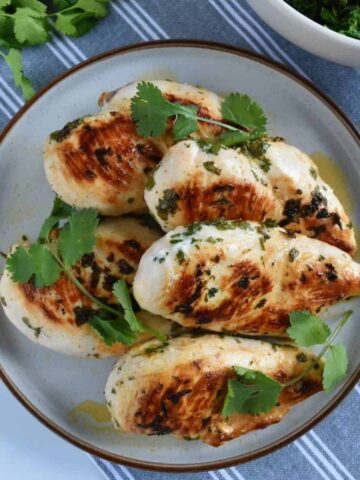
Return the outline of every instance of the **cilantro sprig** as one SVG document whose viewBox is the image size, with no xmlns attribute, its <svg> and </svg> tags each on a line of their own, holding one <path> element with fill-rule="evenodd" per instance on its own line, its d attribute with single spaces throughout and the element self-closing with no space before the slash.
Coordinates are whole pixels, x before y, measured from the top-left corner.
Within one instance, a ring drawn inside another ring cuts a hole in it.
<svg viewBox="0 0 360 480">
<path fill-rule="evenodd" d="M 136 94 L 131 101 L 131 108 L 132 118 L 136 124 L 138 134 L 145 137 L 157 137 L 165 133 L 170 117 L 174 117 L 175 121 L 172 132 L 175 140 L 182 140 L 198 130 L 199 121 L 222 127 L 225 131 L 219 139 L 218 143 L 228 146 L 244 143 L 261 137 L 266 134 L 266 126 L 267 120 L 261 107 L 248 96 L 238 93 L 233 93 L 225 97 L 221 106 L 222 122 L 198 115 L 196 106 L 187 106 L 171 102 L 166 99 L 159 88 L 151 82 L 143 81 L 138 84 Z"/>
<path fill-rule="evenodd" d="M 229 416 L 234 413 L 246 413 L 254 415 L 268 412 L 277 405 L 282 390 L 302 380 L 322 359 L 326 353 L 322 384 L 325 391 L 329 392 L 333 390 L 337 384 L 345 378 L 348 366 L 348 361 L 345 347 L 341 344 L 333 344 L 335 339 L 353 312 L 349 311 L 346 312 L 333 332 L 320 318 L 306 311 L 298 311 L 290 313 L 290 326 L 287 331 L 290 338 L 299 346 L 307 346 L 322 345 L 321 351 L 299 375 L 285 383 L 281 383 L 266 375 L 261 372 L 234 366 L 236 378 L 229 379 L 227 385 L 227 391 L 222 410 L 222 415 Z"/>
<path fill-rule="evenodd" d="M 21 88 L 25 100 L 29 100 L 35 94 L 30 81 L 24 74 L 21 53 L 22 48 L 43 44 L 51 39 L 51 27 L 63 34 L 76 37 L 80 36 L 88 32 L 101 19 L 107 15 L 109 0 L 55 0 L 48 2 L 37 0 L 0 0 L 0 54 L 11 69 L 16 86 Z"/>
<path fill-rule="evenodd" d="M 52 285 L 59 279 L 61 274 L 65 274 L 72 283 L 97 307 L 90 316 L 88 322 L 99 334 L 107 345 L 111 345 L 116 342 L 127 344 L 132 343 L 139 332 L 150 331 L 163 341 L 163 337 L 141 323 L 134 312 L 126 282 L 122 279 L 114 284 L 113 293 L 121 308 L 115 308 L 103 302 L 90 293 L 74 274 L 72 268 L 84 255 L 92 252 L 95 245 L 95 230 L 99 221 L 97 213 L 93 209 L 77 210 L 62 202 L 59 198 L 55 198 L 52 211 L 49 217 L 43 222 L 37 242 L 30 246 L 19 246 L 7 257 L 6 266 L 13 281 L 21 284 L 31 282 L 38 288 L 48 287 Z M 51 235 L 52 230 L 56 227 L 60 227 L 58 235 Z"/>
</svg>

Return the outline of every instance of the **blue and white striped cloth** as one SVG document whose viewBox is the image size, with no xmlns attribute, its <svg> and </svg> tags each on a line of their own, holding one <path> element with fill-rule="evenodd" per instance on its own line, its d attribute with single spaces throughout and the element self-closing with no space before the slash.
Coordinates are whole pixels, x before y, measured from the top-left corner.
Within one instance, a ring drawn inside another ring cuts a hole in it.
<svg viewBox="0 0 360 480">
<path fill-rule="evenodd" d="M 111 14 L 86 36 L 74 41 L 53 32 L 52 43 L 25 51 L 25 68 L 37 88 L 44 86 L 58 74 L 93 55 L 116 47 L 143 41 L 173 38 L 188 38 L 224 42 L 258 52 L 283 63 L 313 82 L 337 102 L 360 129 L 360 70 L 342 67 L 313 56 L 289 43 L 266 26 L 256 15 L 244 0 L 112 0 L 111 5 Z M 315 428 L 290 445 L 268 456 L 241 466 L 206 473 L 184 474 L 172 474 L 171 478 L 185 478 L 189 480 L 277 480 L 282 479 L 293 480 L 301 478 L 316 480 L 360 480 L 360 468 L 359 442 L 360 434 L 360 389 L 358 385 L 336 410 Z M 14 86 L 10 74 L 2 61 L 0 67 L 0 131 L 22 105 L 23 101 Z M 96 463 L 110 480 L 166 480 L 170 474 L 146 472 L 113 464 L 94 457 Z"/>
</svg>

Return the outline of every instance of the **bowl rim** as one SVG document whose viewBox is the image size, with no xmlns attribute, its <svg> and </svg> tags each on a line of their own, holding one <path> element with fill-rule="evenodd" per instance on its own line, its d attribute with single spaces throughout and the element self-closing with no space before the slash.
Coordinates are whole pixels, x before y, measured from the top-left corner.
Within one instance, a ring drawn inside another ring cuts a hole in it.
<svg viewBox="0 0 360 480">
<path fill-rule="evenodd" d="M 237 455 L 226 459 L 188 465 L 184 464 L 172 464 L 143 461 L 129 458 L 103 450 L 85 441 L 66 431 L 43 413 L 28 399 L 14 383 L 0 363 L 0 379 L 19 402 L 35 417 L 49 429 L 62 438 L 77 447 L 91 454 L 112 462 L 151 471 L 179 473 L 205 471 L 228 467 L 254 460 L 273 452 L 293 441 L 305 433 L 332 412 L 352 389 L 360 378 L 360 363 L 352 374 L 337 393 L 323 408 L 300 427 L 278 440 L 264 447 L 248 453 Z M 255 53 L 223 43 L 195 40 L 171 39 L 173 40 L 159 40 L 133 44 L 108 51 L 89 58 L 56 77 L 47 85 L 38 91 L 32 99 L 21 108 L 0 133 L 0 146 L 7 135 L 32 105 L 51 89 L 75 72 L 100 61 L 112 57 L 149 49 L 174 48 L 190 48 L 212 50 L 235 55 L 241 58 L 249 59 L 282 73 L 305 88 L 318 98 L 336 116 L 351 135 L 360 148 L 360 133 L 354 124 L 340 108 L 337 104 L 309 81 L 282 64 Z"/>
<path fill-rule="evenodd" d="M 358 48 L 360 52 L 360 39 L 356 39 L 340 33 L 333 30 L 316 22 L 300 12 L 296 9 L 290 5 L 284 0 L 267 0 L 269 4 L 271 3 L 278 6 L 279 10 L 282 8 L 299 21 L 320 33 L 336 41 L 338 41 L 345 45 Z M 248 0 L 251 7 L 251 0 Z"/>
</svg>

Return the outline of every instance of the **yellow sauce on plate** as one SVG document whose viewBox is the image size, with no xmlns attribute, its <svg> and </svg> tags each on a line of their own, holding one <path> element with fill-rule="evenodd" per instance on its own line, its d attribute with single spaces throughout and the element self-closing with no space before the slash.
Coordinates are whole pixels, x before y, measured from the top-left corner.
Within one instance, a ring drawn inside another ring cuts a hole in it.
<svg viewBox="0 0 360 480">
<path fill-rule="evenodd" d="M 317 166 L 319 170 L 320 177 L 327 183 L 332 187 L 336 195 L 345 208 L 346 212 L 351 212 L 353 204 L 353 200 L 348 189 L 347 184 L 346 178 L 344 174 L 337 164 L 331 158 L 324 154 L 320 152 L 316 152 L 310 155 L 311 158 Z"/>
<path fill-rule="evenodd" d="M 73 417 L 77 417 L 81 414 L 86 414 L 91 417 L 94 421 L 102 423 L 106 423 L 111 421 L 111 416 L 105 403 L 101 403 L 89 400 L 86 400 L 77 405 L 69 412 L 69 416 Z"/>
<path fill-rule="evenodd" d="M 354 203 L 354 201 L 347 186 L 347 183 L 345 175 L 336 163 L 336 162 L 322 152 L 314 152 L 310 156 L 319 169 L 319 173 L 321 178 L 332 187 L 336 195 L 344 207 L 350 218 L 352 221 L 351 214 Z M 354 232 L 356 241 L 359 248 L 355 257 L 356 261 L 360 259 L 360 229 L 353 223 Z"/>
<path fill-rule="evenodd" d="M 94 434 L 105 434 L 118 435 L 122 433 L 113 427 L 111 420 L 111 416 L 105 403 L 96 402 L 91 400 L 85 400 L 74 407 L 68 414 L 68 418 L 71 423 L 78 426 L 82 429 L 86 430 Z"/>
</svg>

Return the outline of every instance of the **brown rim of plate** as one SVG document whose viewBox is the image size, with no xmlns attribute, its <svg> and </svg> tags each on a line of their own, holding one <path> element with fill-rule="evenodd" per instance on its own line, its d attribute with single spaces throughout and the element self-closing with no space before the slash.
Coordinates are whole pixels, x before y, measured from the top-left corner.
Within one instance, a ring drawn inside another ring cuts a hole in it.
<svg viewBox="0 0 360 480">
<path fill-rule="evenodd" d="M 328 415 L 352 389 L 360 378 L 360 364 L 341 389 L 327 405 L 299 428 L 278 440 L 267 446 L 251 452 L 219 461 L 200 463 L 191 465 L 175 464 L 161 464 L 130 459 L 119 455 L 109 453 L 94 446 L 76 437 L 60 427 L 46 416 L 29 401 L 10 379 L 0 364 L 0 377 L 10 391 L 31 414 L 52 431 L 70 443 L 89 453 L 100 457 L 106 460 L 132 467 L 162 472 L 193 472 L 218 469 L 235 465 L 257 459 L 286 445 L 305 433 Z M 104 59 L 136 51 L 156 48 L 177 47 L 191 47 L 218 51 L 232 54 L 249 59 L 276 70 L 290 78 L 312 93 L 328 107 L 350 133 L 360 147 L 360 134 L 356 127 L 336 104 L 309 81 L 301 77 L 283 65 L 260 55 L 235 47 L 215 42 L 192 40 L 162 40 L 136 44 L 115 49 L 95 56 L 73 67 L 57 77 L 40 91 L 25 105 L 19 111 L 10 121 L 0 135 L 0 145 L 10 130 L 31 106 L 50 89 L 75 72 L 81 69 Z"/>
</svg>

